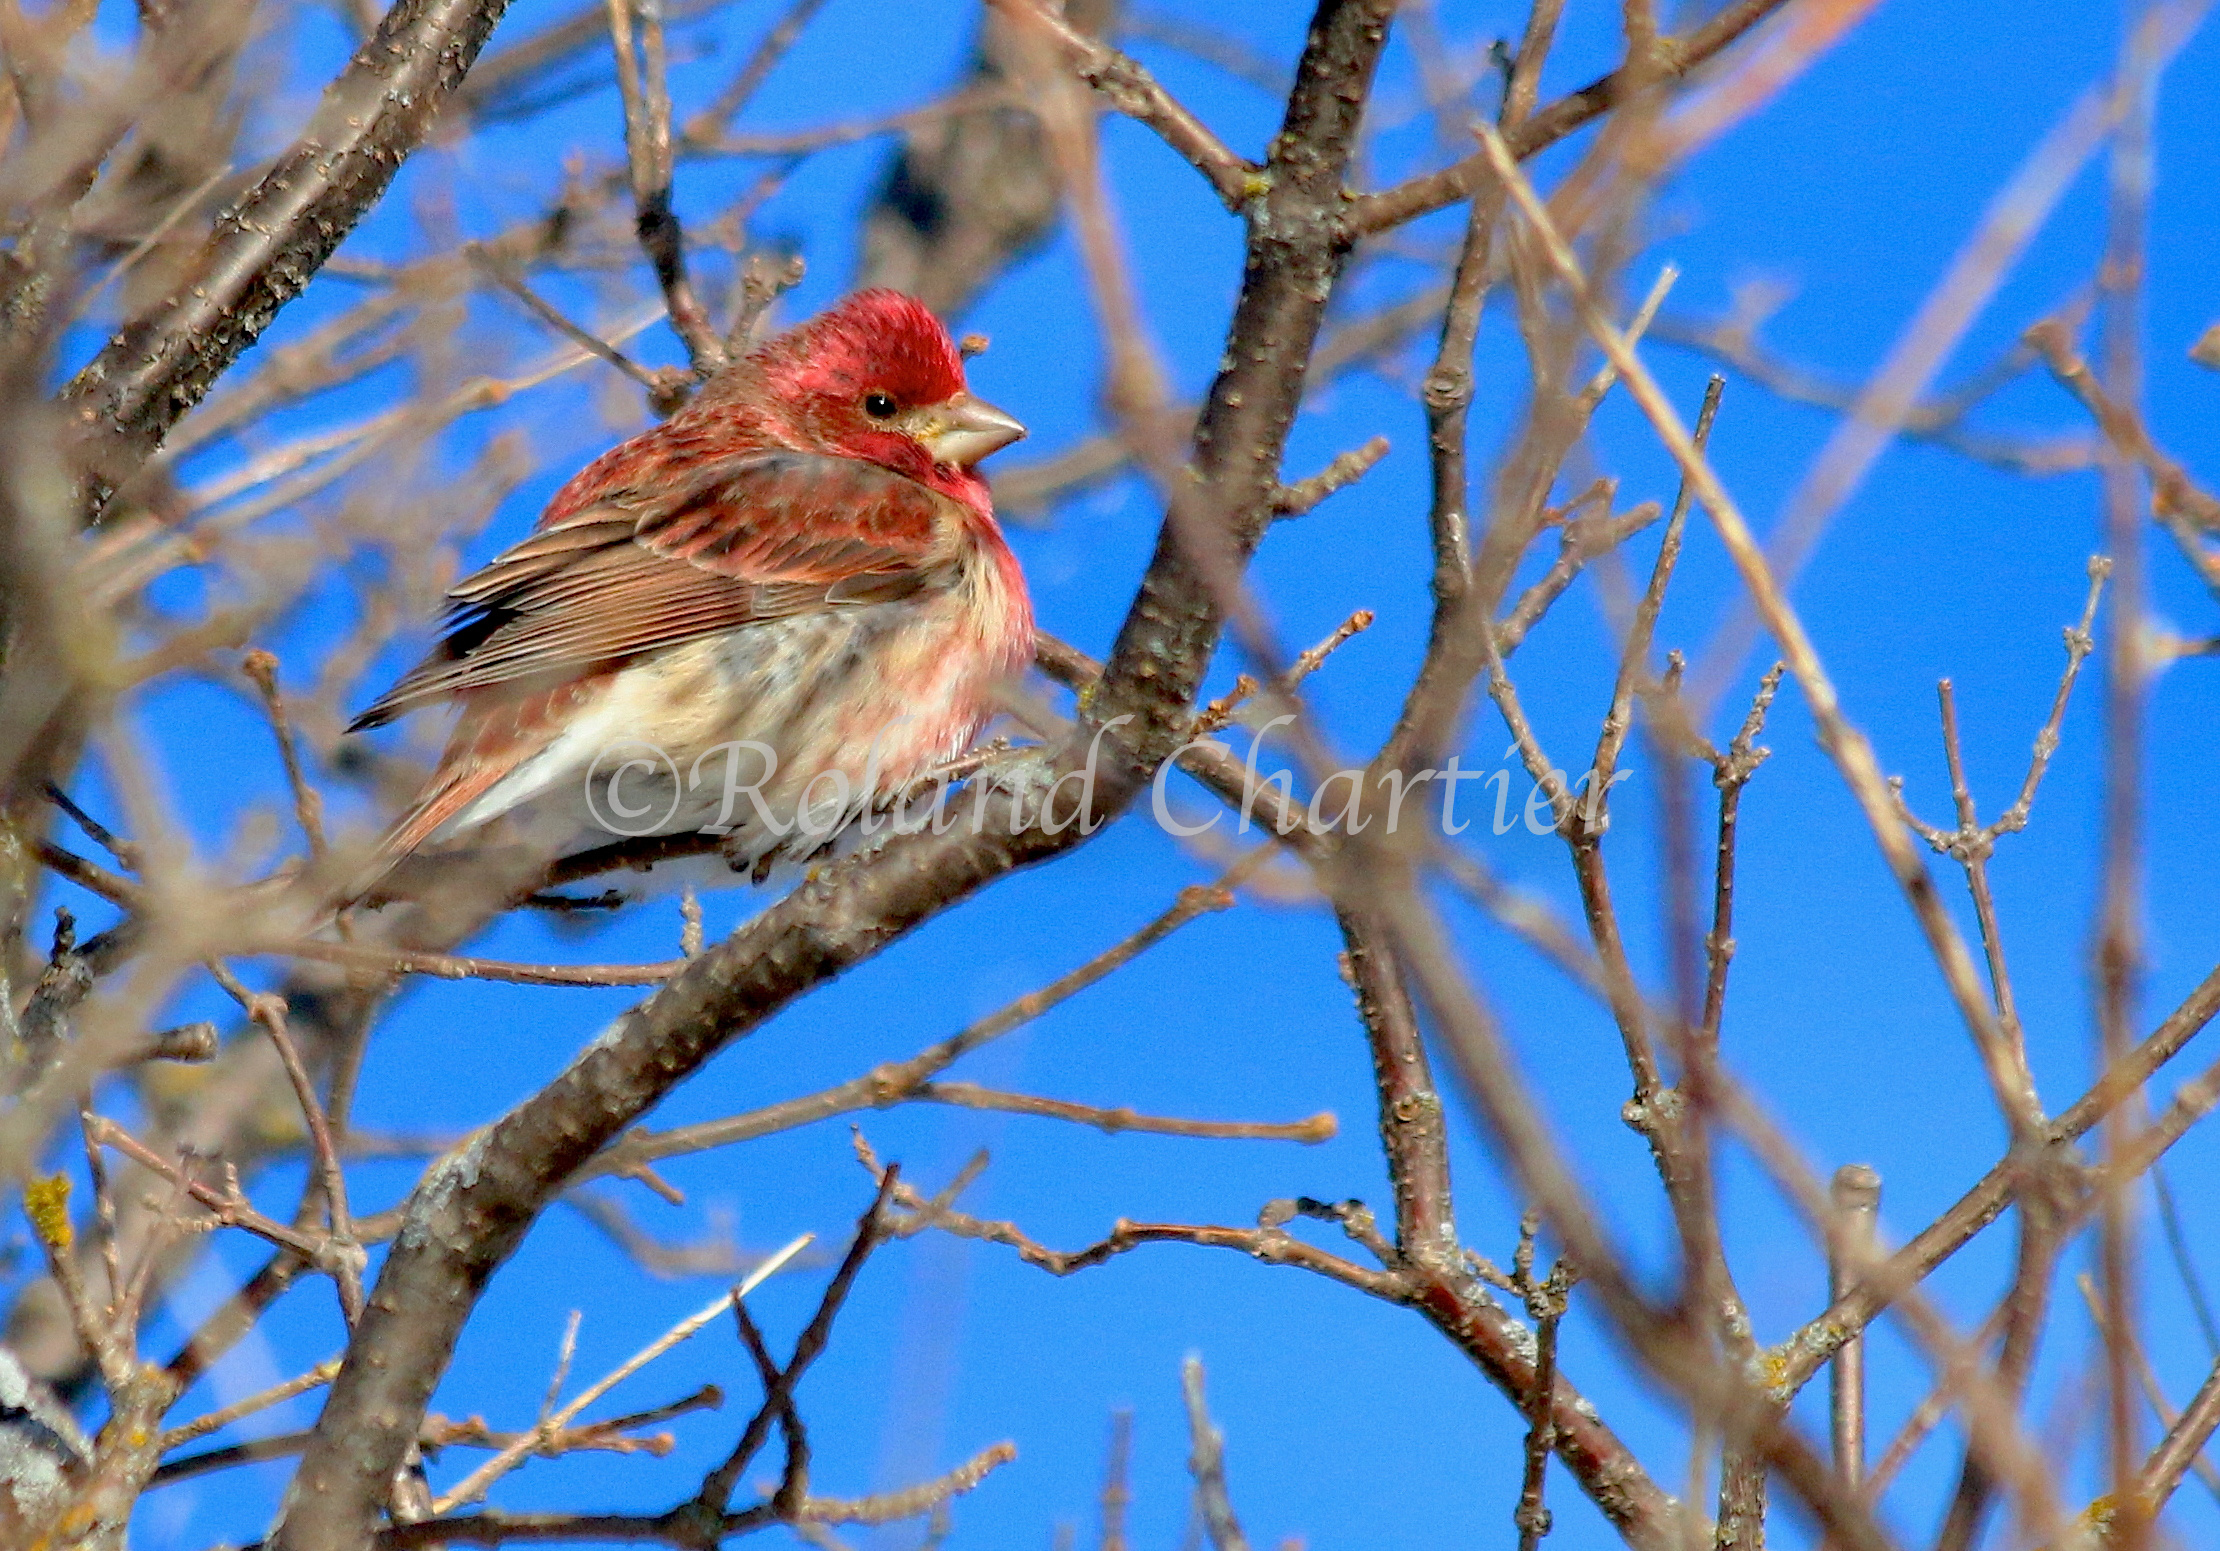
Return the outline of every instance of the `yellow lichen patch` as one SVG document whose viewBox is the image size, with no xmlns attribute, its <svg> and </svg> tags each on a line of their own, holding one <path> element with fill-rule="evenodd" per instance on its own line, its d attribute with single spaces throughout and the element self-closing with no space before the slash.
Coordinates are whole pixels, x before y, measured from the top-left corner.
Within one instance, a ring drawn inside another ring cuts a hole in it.
<svg viewBox="0 0 2220 1551">
<path fill-rule="evenodd" d="M 2107 1494 L 2096 1498 L 2076 1516 L 2070 1529 L 2062 1539 L 2047 1546 L 2043 1551 L 2092 1551 L 2110 1544 L 2117 1528 L 2118 1504 L 2113 1495 Z"/>
<path fill-rule="evenodd" d="M 57 1251 L 67 1251 L 73 1244 L 73 1227 L 68 1209 L 72 1183 L 66 1174 L 57 1174 L 33 1182 L 25 1188 L 24 1203 L 26 1214 L 41 1241 Z"/>
</svg>

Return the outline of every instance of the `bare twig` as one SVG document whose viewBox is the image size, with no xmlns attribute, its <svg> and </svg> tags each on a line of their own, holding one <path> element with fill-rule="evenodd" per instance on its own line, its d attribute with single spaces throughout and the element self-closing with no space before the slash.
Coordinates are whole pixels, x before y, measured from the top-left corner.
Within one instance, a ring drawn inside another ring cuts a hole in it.
<svg viewBox="0 0 2220 1551">
<path fill-rule="evenodd" d="M 1966 417 L 1982 400 L 2022 374 L 2035 354 L 2023 345 L 1961 387 L 1909 407 L 1899 433 L 1907 441 L 1930 443 L 1967 458 L 2018 474 L 2048 476 L 2087 470 L 2094 462 L 2094 445 L 2087 437 L 2036 438 L 2001 434 L 1968 426 Z M 1779 358 L 1756 337 L 1756 322 L 1739 317 L 1701 320 L 1667 315 L 1652 328 L 1652 337 L 1727 366 L 1776 397 L 1843 413 L 1854 411 L 1860 397 L 1858 387 L 1828 379 Z"/>
<path fill-rule="evenodd" d="M 1829 1300 L 1844 1298 L 1873 1257 L 1880 1186 L 1879 1175 L 1866 1165 L 1844 1165 L 1834 1176 L 1833 1191 L 1840 1224 L 1840 1246 L 1830 1246 Z M 1865 1371 L 1862 1339 L 1852 1338 L 1836 1354 L 1831 1365 L 1830 1416 L 1836 1468 L 1847 1486 L 1858 1487 L 1865 1476 L 1866 1454 L 1865 1438 L 1866 1422 Z"/>
<path fill-rule="evenodd" d="M 1384 231 L 1473 195 L 1485 181 L 1489 164 L 1486 156 L 1474 155 L 1449 168 L 1421 176 L 1384 191 L 1357 197 L 1348 216 L 1352 232 L 1361 236 Z M 1651 71 L 1632 67 L 1618 70 L 1526 116 L 1506 130 L 1519 160 L 1532 156 L 1619 105 L 1630 87 Z M 1732 0 L 1707 21 L 1683 37 L 1660 40 L 1666 78 L 1683 76 L 1717 56 L 1785 2 L 1781 0 Z"/>
<path fill-rule="evenodd" d="M 254 1210 L 239 1191 L 235 1176 L 228 1179 L 224 1191 L 207 1185 L 169 1163 L 108 1118 L 95 1115 L 91 1127 L 100 1144 L 116 1150 L 184 1192 L 195 1202 L 210 1212 L 217 1222 L 250 1232 L 296 1254 L 311 1265 L 321 1262 L 324 1239 L 293 1229 Z"/>
<path fill-rule="evenodd" d="M 1226 1482 L 1223 1435 L 1209 1415 L 1205 1393 L 1203 1365 L 1198 1357 L 1190 1356 L 1182 1362 L 1181 1381 L 1192 1443 L 1189 1467 L 1195 1481 L 1196 1502 L 1213 1551 L 1248 1551 L 1248 1542 L 1235 1514 Z"/>
<path fill-rule="evenodd" d="M 2059 384 L 2087 408 L 2103 436 L 2125 459 L 2143 469 L 2152 482 L 2152 510 L 2161 519 L 2184 518 L 2206 532 L 2220 532 L 2220 501 L 2199 487 L 2181 464 L 2157 446 L 2138 412 L 2110 397 L 2075 347 L 2069 329 L 2061 322 L 2052 318 L 2030 328 L 2024 337 L 2040 355 Z"/>
<path fill-rule="evenodd" d="M 474 979 L 545 986 L 649 986 L 664 983 L 685 966 L 686 958 L 643 964 L 532 964 L 426 952 L 393 951 L 368 945 L 299 938 L 288 943 L 254 947 L 248 951 L 325 962 L 378 974 L 397 976 L 422 975 L 443 979 Z"/>
<path fill-rule="evenodd" d="M 1066 1120 L 1114 1134 L 1121 1132 L 1233 1140 L 1284 1140 L 1313 1144 L 1329 1140 L 1338 1133 L 1334 1115 L 1324 1112 L 1296 1122 L 1284 1123 L 1192 1120 L 1142 1115 L 1126 1107 L 1104 1108 L 1022 1094 L 1002 1092 L 967 1083 L 933 1082 L 920 1085 L 912 1096 L 923 1101 Z"/>
<path fill-rule="evenodd" d="M 1101 1497 L 1101 1529 L 1097 1551 L 1128 1551 L 1126 1521 L 1132 1497 L 1130 1480 L 1132 1411 L 1121 1409 L 1112 1413 Z"/>
<path fill-rule="evenodd" d="M 1276 515 L 1283 518 L 1306 514 L 1331 496 L 1354 484 L 1387 455 L 1390 448 L 1386 436 L 1375 436 L 1356 448 L 1338 455 L 1317 473 L 1282 488 L 1275 504 Z"/>
<path fill-rule="evenodd" d="M 582 349 L 611 365 L 656 396 L 670 392 L 672 385 L 665 377 L 633 360 L 614 345 L 571 320 L 537 293 L 507 261 L 489 245 L 472 243 L 464 250 L 494 281 L 523 304 L 545 324 Z"/>
<path fill-rule="evenodd" d="M 335 1357 L 294 1378 L 207 1413 L 182 1426 L 166 1430 L 160 1438 L 159 1452 L 168 1453 L 187 1443 L 221 1430 L 242 1419 L 328 1384 L 338 1371 L 339 1361 Z"/>
<path fill-rule="evenodd" d="M 1149 127 L 1208 180 L 1227 208 L 1238 212 L 1258 190 L 1251 183 L 1262 171 L 1234 153 L 1137 63 L 1069 24 L 1057 11 L 1034 0 L 991 0 L 1017 24 L 1037 28 L 1062 48 L 1074 72 L 1119 112 Z"/>
<path fill-rule="evenodd" d="M 1233 905 L 1233 888 L 1247 871 L 1260 864 L 1270 848 L 1261 848 L 1214 885 L 1184 888 L 1168 910 L 1085 964 L 903 1062 L 886 1064 L 846 1084 L 749 1113 L 662 1132 L 634 1131 L 611 1145 L 586 1173 L 624 1175 L 661 1159 L 725 1145 L 853 1111 L 903 1101 L 967 1054 L 1029 1022 L 1117 970 L 1193 920 Z"/>
<path fill-rule="evenodd" d="M 716 137 L 746 106 L 820 10 L 825 0 L 791 0 L 784 12 L 762 37 L 741 68 L 706 107 L 686 122 L 685 137 L 691 143 Z"/>
<path fill-rule="evenodd" d="M 285 999 L 249 991 L 220 961 L 210 961 L 211 975 L 267 1032 L 289 1080 L 309 1134 L 319 1188 L 330 1231 L 320 1248 L 319 1265 L 333 1275 L 349 1329 L 359 1320 L 363 1305 L 363 1273 L 367 1259 L 356 1237 L 348 1202 L 344 1170 L 327 1111 L 289 1030 Z"/>
<path fill-rule="evenodd" d="M 692 287 L 686 264 L 683 229 L 673 204 L 674 162 L 661 0 L 608 0 L 609 24 L 625 118 L 627 155 L 639 241 L 654 269 L 673 328 L 686 345 L 696 377 L 704 377 L 725 363 L 724 345 Z M 659 401 L 658 408 L 667 414 L 678 396 L 675 392 Z M 635 14 L 641 26 L 636 53 L 633 29 Z"/>
<path fill-rule="evenodd" d="M 246 653 L 241 666 L 260 693 L 278 744 L 297 819 L 314 860 L 321 861 L 329 848 L 324 830 L 322 798 L 307 779 L 300 758 L 297 740 L 277 679 L 278 660 L 272 653 L 259 649 Z"/>
<path fill-rule="evenodd" d="M 864 1263 L 891 1231 L 887 1208 L 899 1184 L 898 1165 L 879 1172 L 875 1197 L 860 1220 L 846 1253 L 810 1322 L 799 1337 L 787 1362 L 767 1384 L 764 1402 L 724 1461 L 705 1477 L 695 1500 L 705 1509 L 723 1514 L 741 1476 L 764 1441 L 770 1421 L 776 1416 L 789 1428 L 790 1455 L 788 1480 L 780 1496 L 806 1491 L 806 1480 L 796 1474 L 795 1456 L 800 1450 L 798 1423 L 794 1421 L 791 1405 L 792 1389 L 829 1342 L 831 1328 Z M 736 1294 L 730 1300 L 745 1337 L 751 1328 Z M 750 1337 L 750 1344 L 760 1352 L 760 1342 Z M 767 1366 L 767 1353 L 758 1358 Z"/>
<path fill-rule="evenodd" d="M 582 1411 L 627 1378 L 701 1330 L 759 1286 L 809 1244 L 815 1235 L 805 1233 L 765 1259 L 740 1284 L 680 1322 L 558 1409 L 546 1411 L 534 1427 L 470 1473 L 431 1505 L 434 1513 L 449 1514 L 455 1507 L 479 1501 L 493 1482 L 516 1468 L 553 1435 L 569 1427 Z"/>
<path fill-rule="evenodd" d="M 985 1219 L 960 1211 L 903 1183 L 894 1187 L 892 1199 L 908 1216 L 896 1219 L 895 1232 L 904 1237 L 930 1229 L 1013 1248 L 1025 1262 L 1056 1276 L 1065 1276 L 1091 1268 L 1150 1243 L 1182 1243 L 1238 1250 L 1266 1263 L 1298 1266 L 1382 1297 L 1396 1298 L 1402 1289 L 1396 1278 L 1319 1249 L 1289 1234 L 1283 1224 L 1299 1214 L 1296 1202 L 1267 1204 L 1255 1228 L 1141 1222 L 1119 1219 L 1105 1238 L 1075 1251 L 1055 1251 L 1034 1240 L 1013 1222 Z M 857 1138 L 858 1155 L 876 1179 L 886 1177 L 860 1133 Z"/>
</svg>

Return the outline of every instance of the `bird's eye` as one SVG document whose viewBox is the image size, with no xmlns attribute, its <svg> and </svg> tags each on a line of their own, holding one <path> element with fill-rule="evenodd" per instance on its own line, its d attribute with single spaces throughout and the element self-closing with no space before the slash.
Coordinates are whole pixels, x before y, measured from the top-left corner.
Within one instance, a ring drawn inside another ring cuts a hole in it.
<svg viewBox="0 0 2220 1551">
<path fill-rule="evenodd" d="M 887 419 L 895 414 L 897 407 L 895 400 L 889 395 L 883 392 L 873 392 L 866 395 L 862 402 L 865 412 L 872 417 L 878 419 Z"/>
</svg>

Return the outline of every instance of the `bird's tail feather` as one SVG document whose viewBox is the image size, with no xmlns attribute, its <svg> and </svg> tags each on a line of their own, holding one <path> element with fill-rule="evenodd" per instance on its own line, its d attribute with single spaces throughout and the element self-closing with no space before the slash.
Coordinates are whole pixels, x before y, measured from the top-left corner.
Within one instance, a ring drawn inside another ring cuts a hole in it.
<svg viewBox="0 0 2220 1551">
<path fill-rule="evenodd" d="M 370 863 L 351 881 L 342 896 L 342 903 L 358 903 L 374 892 L 396 867 L 511 772 L 513 764 L 487 761 L 443 768 L 381 839 Z"/>
</svg>

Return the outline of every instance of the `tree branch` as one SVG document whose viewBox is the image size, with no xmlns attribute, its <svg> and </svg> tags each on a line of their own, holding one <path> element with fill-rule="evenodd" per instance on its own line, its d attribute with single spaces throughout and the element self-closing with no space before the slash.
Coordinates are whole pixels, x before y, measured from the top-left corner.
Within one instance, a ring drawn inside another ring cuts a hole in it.
<svg viewBox="0 0 2220 1551">
<path fill-rule="evenodd" d="M 555 1080 L 430 1173 L 415 1194 L 326 1405 L 271 1543 L 287 1551 L 364 1540 L 477 1295 L 543 1209 L 596 1150 L 702 1063 L 808 989 L 837 975 L 1014 868 L 1055 855 L 1087 838 L 1076 823 L 1054 833 L 1029 818 L 1019 799 L 1003 792 L 980 810 L 997 821 L 978 832 L 897 836 L 880 851 L 823 870 L 623 1017 Z M 1346 255 L 1339 230 L 1343 182 L 1393 6 L 1389 0 L 1323 0 L 1315 16 L 1275 151 L 1271 183 L 1249 232 L 1247 268 L 1221 371 L 1198 427 L 1194 479 L 1180 488 L 1090 715 L 1044 762 L 1046 774 L 1093 770 L 1100 812 L 1118 812 L 1186 736 L 1187 711 L 1218 635 L 1219 609 L 1193 554 L 1198 546 L 1244 559 L 1271 521 L 1285 442 L 1329 297 Z"/>
<path fill-rule="evenodd" d="M 1659 40 L 1657 64 L 1626 65 L 1539 110 L 1515 126 L 1506 126 L 1505 139 L 1518 159 L 1527 159 L 1619 106 L 1633 85 L 1682 78 L 1726 49 L 1787 0 L 1733 0 L 1710 20 L 1683 37 Z M 1347 219 L 1353 235 L 1377 234 L 1472 196 L 1489 177 L 1486 156 L 1475 154 L 1436 172 L 1417 177 L 1388 190 L 1359 196 L 1353 202 Z"/>
<path fill-rule="evenodd" d="M 400 0 L 327 90 L 307 128 L 246 196 L 222 215 L 181 281 L 156 308 L 125 326 L 67 386 L 61 398 L 85 434 L 94 510 L 155 450 L 169 430 L 306 285 L 366 212 L 380 201 L 400 165 L 422 142 L 443 105 L 454 95 L 504 10 L 508 0 Z"/>
</svg>

